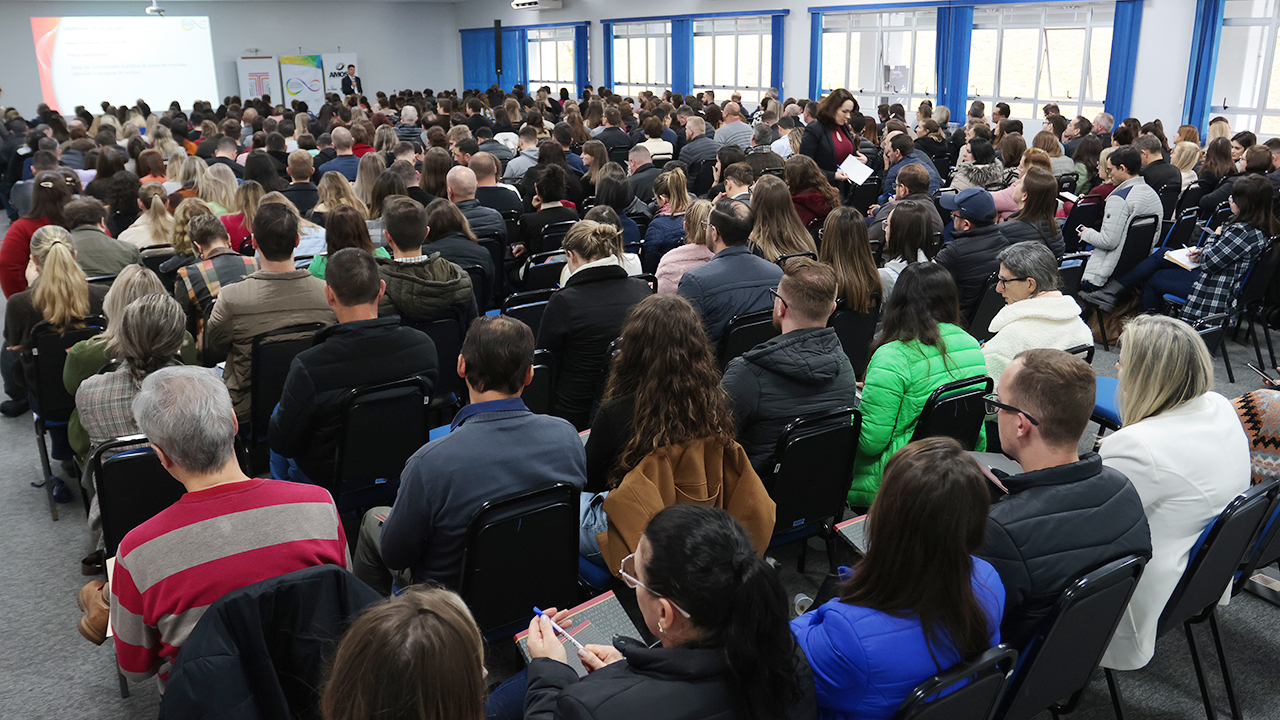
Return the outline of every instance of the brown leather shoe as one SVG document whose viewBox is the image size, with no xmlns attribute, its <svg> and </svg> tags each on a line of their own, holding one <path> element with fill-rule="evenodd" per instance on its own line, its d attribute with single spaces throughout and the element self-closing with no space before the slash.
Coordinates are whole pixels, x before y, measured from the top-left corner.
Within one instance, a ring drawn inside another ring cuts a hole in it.
<svg viewBox="0 0 1280 720">
<path fill-rule="evenodd" d="M 102 645 L 106 638 L 106 632 L 109 619 L 109 604 L 106 593 L 110 590 L 107 585 L 97 579 L 86 584 L 78 595 L 78 606 L 86 614 L 79 620 L 78 628 L 81 635 L 96 645 Z"/>
</svg>

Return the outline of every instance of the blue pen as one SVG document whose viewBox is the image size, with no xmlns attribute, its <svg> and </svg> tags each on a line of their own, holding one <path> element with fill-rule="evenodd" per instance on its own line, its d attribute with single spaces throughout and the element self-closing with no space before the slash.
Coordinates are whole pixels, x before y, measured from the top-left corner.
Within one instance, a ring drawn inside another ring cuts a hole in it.
<svg viewBox="0 0 1280 720">
<path fill-rule="evenodd" d="M 537 615 L 548 619 L 551 623 L 553 629 L 574 644 L 580 650 L 585 650 L 585 647 L 566 631 L 562 628 L 549 616 L 542 610 L 534 605 L 533 610 Z"/>
</svg>

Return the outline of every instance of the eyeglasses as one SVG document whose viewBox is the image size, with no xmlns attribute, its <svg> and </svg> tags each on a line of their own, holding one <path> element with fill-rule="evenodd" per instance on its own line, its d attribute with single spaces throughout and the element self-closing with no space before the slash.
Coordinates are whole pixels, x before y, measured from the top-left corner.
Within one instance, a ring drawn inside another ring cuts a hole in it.
<svg viewBox="0 0 1280 720">
<path fill-rule="evenodd" d="M 1003 286 L 1008 284 L 1008 283 L 1025 281 L 1029 279 L 1028 277 L 1005 278 L 997 276 L 997 285 Z"/>
<path fill-rule="evenodd" d="M 993 393 L 983 397 L 986 405 L 986 414 L 991 415 L 996 414 L 998 410 L 1002 410 L 1013 413 L 1020 414 L 1027 418 L 1033 425 L 1039 425 L 1038 421 L 1028 413 L 1015 407 L 1002 403 L 998 401 L 998 394 Z"/>
<path fill-rule="evenodd" d="M 702 222 L 701 220 L 701 225 L 706 228 L 708 228 L 712 227 L 712 226 L 709 220 L 703 220 Z"/>
<path fill-rule="evenodd" d="M 691 619 L 691 615 L 673 601 L 660 595 L 655 593 L 637 579 L 634 575 L 634 564 L 635 552 L 623 558 L 619 570 L 619 575 L 624 582 L 629 588 L 634 589 L 638 587 L 643 588 L 652 595 L 658 598 L 667 599 L 669 603 L 687 619 Z M 627 570 L 629 564 L 631 567 L 631 571 Z"/>
<path fill-rule="evenodd" d="M 781 302 L 784 308 L 790 309 L 786 301 L 778 292 L 779 288 L 775 286 L 768 289 L 769 294 L 780 302 Z"/>
</svg>

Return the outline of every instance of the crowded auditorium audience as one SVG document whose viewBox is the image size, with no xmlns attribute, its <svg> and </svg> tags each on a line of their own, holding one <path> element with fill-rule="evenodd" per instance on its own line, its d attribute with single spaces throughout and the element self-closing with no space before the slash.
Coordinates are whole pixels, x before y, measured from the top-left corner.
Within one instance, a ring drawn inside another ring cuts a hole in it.
<svg viewBox="0 0 1280 720">
<path fill-rule="evenodd" d="M 1043 118 L 1014 118 L 1009 103 L 864 107 L 843 87 L 818 98 L 643 91 L 624 98 L 607 88 L 376 92 L 366 96 L 353 69 L 319 108 L 236 97 L 155 112 L 143 102 L 67 117 L 43 104 L 32 121 L 1 107 L 0 196 L 9 217 L 0 247 L 0 286 L 5 294 L 2 415 L 40 414 L 51 387 L 67 394 L 66 412 L 36 421 L 49 438 L 50 505 L 83 498 L 89 522 L 81 588 L 79 634 L 99 645 L 111 635 L 121 673 L 165 683 L 222 598 L 315 566 L 328 566 L 371 596 L 302 661 L 314 676 L 300 696 L 324 718 L 736 718 L 740 720 L 890 718 L 918 685 L 999 645 L 1025 653 L 1071 583 L 1111 562 L 1135 555 L 1147 565 L 1100 662 L 1108 670 L 1137 670 L 1152 661 L 1161 615 L 1216 517 L 1252 485 L 1274 474 L 1262 411 L 1274 389 L 1229 402 L 1214 381 L 1215 337 L 1203 325 L 1264 314 L 1275 268 L 1280 230 L 1280 141 L 1233 131 L 1225 118 L 1183 128 L 1046 104 Z M 497 572 L 491 539 L 525 518 L 560 523 L 564 542 L 528 541 L 507 590 L 536 615 L 491 628 L 476 573 Z M 102 484 L 106 451 L 147 458 L 175 479 L 166 502 L 118 529 L 116 487 Z M 562 643 L 585 626 L 560 599 L 532 597 L 571 564 L 581 577 L 567 603 L 609 590 L 636 623 L 608 643 Z M 806 530 L 832 541 L 817 604 L 784 588 L 778 554 Z M 834 487 L 829 517 L 796 519 L 787 466 L 797 446 L 806 472 Z M 1095 334 L 1123 321 L 1115 373 L 1093 363 Z M 394 467 L 356 492 L 346 488 L 351 453 Z M 838 449 L 800 421 L 820 416 L 855 434 Z M 830 517 L 864 516 L 864 544 L 843 541 Z M 1154 215 L 1152 247 L 1135 247 L 1130 223 Z M 411 386 L 422 408 L 387 414 Z M 845 171 L 860 161 L 872 174 L 860 184 Z"/>
</svg>

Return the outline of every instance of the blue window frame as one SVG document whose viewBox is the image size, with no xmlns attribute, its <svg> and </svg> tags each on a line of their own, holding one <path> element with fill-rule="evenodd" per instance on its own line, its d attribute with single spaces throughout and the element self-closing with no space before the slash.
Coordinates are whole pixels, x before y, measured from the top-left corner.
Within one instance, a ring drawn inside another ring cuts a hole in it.
<svg viewBox="0 0 1280 720">
<path fill-rule="evenodd" d="M 460 30 L 463 67 L 463 84 L 465 88 L 484 89 L 496 84 L 508 93 L 515 84 L 537 87 L 549 84 L 558 93 L 559 87 L 568 87 L 576 97 L 578 89 L 590 83 L 589 40 L 590 22 L 578 22 L 522 26 L 503 26 L 502 31 L 503 74 L 496 73 L 494 32 L 492 28 L 474 28 Z"/>
<path fill-rule="evenodd" d="M 1226 116 L 1234 133 L 1247 130 L 1263 136 L 1280 136 L 1280 16 L 1280 0 L 1227 0 L 1223 6 L 1221 34 L 1217 44 L 1216 67 L 1208 101 L 1208 114 Z"/>
</svg>

